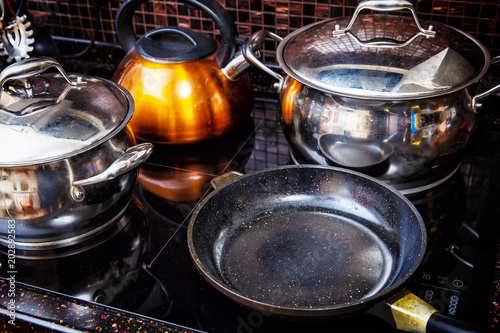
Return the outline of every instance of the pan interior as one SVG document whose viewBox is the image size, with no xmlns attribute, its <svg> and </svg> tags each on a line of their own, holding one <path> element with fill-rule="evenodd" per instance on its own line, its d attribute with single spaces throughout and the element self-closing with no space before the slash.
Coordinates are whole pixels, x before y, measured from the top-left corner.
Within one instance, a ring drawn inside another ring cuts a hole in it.
<svg viewBox="0 0 500 333">
<path fill-rule="evenodd" d="M 296 308 L 311 308 L 343 304 L 359 300 L 375 294 L 385 286 L 391 275 L 394 263 L 390 247 L 384 239 L 391 239 L 382 235 L 380 230 L 372 230 L 362 223 L 336 213 L 286 207 L 281 210 L 257 216 L 241 224 L 224 245 L 219 269 L 226 284 L 248 297 L 273 305 Z"/>
</svg>

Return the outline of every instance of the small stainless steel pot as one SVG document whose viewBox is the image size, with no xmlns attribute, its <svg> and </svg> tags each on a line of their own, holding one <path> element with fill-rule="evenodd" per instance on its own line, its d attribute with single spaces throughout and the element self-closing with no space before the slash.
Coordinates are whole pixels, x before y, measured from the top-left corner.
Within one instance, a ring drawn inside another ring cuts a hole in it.
<svg viewBox="0 0 500 333">
<path fill-rule="evenodd" d="M 0 75 L 0 139 L 2 143 L 0 151 L 0 244 L 8 245 L 15 241 L 18 249 L 46 249 L 64 246 L 85 240 L 107 228 L 119 218 L 129 203 L 136 180 L 138 166 L 152 154 L 152 145 L 148 143 L 136 145 L 134 135 L 126 126 L 132 115 L 134 108 L 133 100 L 127 91 L 112 81 L 80 75 L 67 75 L 59 63 L 49 58 L 31 58 L 6 67 Z M 50 68 L 56 68 L 60 73 L 45 72 Z"/>
<path fill-rule="evenodd" d="M 406 192 L 437 184 L 455 171 L 460 161 L 460 154 L 473 135 L 481 99 L 498 90 L 499 85 L 484 93 L 479 81 L 486 75 L 491 61 L 488 51 L 478 40 L 459 30 L 443 24 L 430 22 L 420 25 L 410 1 L 381 1 L 361 1 L 352 18 L 335 18 L 309 25 L 295 31 L 283 39 L 275 34 L 262 32 L 278 41 L 277 60 L 286 77 L 269 69 L 247 52 L 251 62 L 279 80 L 281 121 L 284 133 L 292 149 L 293 156 L 298 162 L 351 167 L 333 162 L 320 147 L 319 139 L 324 133 L 337 135 L 344 142 L 387 142 L 394 148 L 386 172 L 376 177 Z M 388 12 L 410 10 L 414 17 L 375 14 L 357 15 L 363 10 Z"/>
</svg>

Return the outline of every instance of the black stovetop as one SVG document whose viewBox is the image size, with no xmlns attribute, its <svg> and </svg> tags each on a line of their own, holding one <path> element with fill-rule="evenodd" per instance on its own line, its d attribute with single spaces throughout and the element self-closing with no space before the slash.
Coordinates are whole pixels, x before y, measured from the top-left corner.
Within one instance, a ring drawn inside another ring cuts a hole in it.
<svg viewBox="0 0 500 333">
<path fill-rule="evenodd" d="M 134 199 L 118 226 L 92 241 L 53 253 L 54 258 L 44 257 L 36 259 L 16 258 L 16 282 L 30 292 L 55 295 L 71 302 L 78 299 L 106 305 L 105 309 L 143 316 L 172 324 L 172 330 L 198 330 L 212 332 L 269 332 L 278 330 L 297 331 L 350 331 L 369 332 L 392 331 L 388 324 L 368 314 L 359 314 L 349 318 L 302 323 L 282 321 L 235 303 L 209 285 L 195 269 L 188 252 L 186 236 L 190 214 L 196 204 L 210 189 L 210 179 L 229 170 L 249 172 L 292 163 L 287 142 L 282 134 L 278 119 L 277 101 L 271 98 L 261 98 L 256 101 L 251 120 L 236 132 L 212 142 L 180 148 L 156 145 L 153 157 L 142 166 L 140 181 L 137 186 Z M 496 96 L 480 116 L 479 128 L 467 149 L 459 169 L 448 181 L 428 191 L 408 196 L 423 216 L 429 231 L 428 252 L 419 272 L 412 278 L 409 289 L 444 313 L 469 321 L 498 326 L 499 310 L 494 306 L 499 299 L 497 258 L 499 254 L 500 172 L 500 124 L 494 101 L 500 100 Z M 30 313 L 30 318 L 38 316 L 22 304 L 18 302 L 17 313 Z M 7 258 L 3 253 L 1 276 L 8 278 L 5 263 Z M 51 319 L 40 315 L 43 320 L 58 322 L 57 310 Z"/>
</svg>

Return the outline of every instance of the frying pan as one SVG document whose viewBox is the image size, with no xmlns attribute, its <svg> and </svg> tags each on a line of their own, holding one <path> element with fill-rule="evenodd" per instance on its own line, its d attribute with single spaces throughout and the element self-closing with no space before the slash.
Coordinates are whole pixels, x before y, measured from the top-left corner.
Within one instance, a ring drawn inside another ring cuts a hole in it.
<svg viewBox="0 0 500 333">
<path fill-rule="evenodd" d="M 448 332 L 450 325 L 457 325 L 463 331 L 453 328 L 458 332 L 470 332 L 472 327 L 438 314 L 436 310 L 405 289 L 405 284 L 419 266 L 424 256 L 427 242 L 426 228 L 421 216 L 408 199 L 391 187 L 373 178 L 354 171 L 334 167 L 295 165 L 267 169 L 243 175 L 232 171 L 211 182 L 215 189 L 195 209 L 188 226 L 188 244 L 191 257 L 197 269 L 205 279 L 222 293 L 241 304 L 289 319 L 346 316 L 366 311 L 376 314 L 400 329 L 417 332 Z"/>
</svg>

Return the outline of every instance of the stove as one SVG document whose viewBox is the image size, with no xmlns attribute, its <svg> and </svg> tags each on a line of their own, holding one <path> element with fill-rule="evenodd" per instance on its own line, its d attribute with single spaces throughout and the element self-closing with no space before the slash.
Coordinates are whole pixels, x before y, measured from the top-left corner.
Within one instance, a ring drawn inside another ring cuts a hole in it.
<svg viewBox="0 0 500 333">
<path fill-rule="evenodd" d="M 214 141 L 182 147 L 155 144 L 155 154 L 143 165 L 133 200 L 116 225 L 94 239 L 52 252 L 19 253 L 17 257 L 9 257 L 8 249 L 3 249 L 0 257 L 2 290 L 0 313 L 3 320 L 0 327 L 7 331 L 13 331 L 9 320 L 14 320 L 20 331 L 35 328 L 39 331 L 70 330 L 124 331 L 138 329 L 154 332 L 268 332 L 281 331 L 386 332 L 397 331 L 380 319 L 365 313 L 343 318 L 290 322 L 235 303 L 209 285 L 196 270 L 189 256 L 186 234 L 190 216 L 197 203 L 211 190 L 210 179 L 231 170 L 246 173 L 266 168 L 294 163 L 279 123 L 277 100 L 272 96 L 263 96 L 256 99 L 251 120 L 236 131 Z M 500 208 L 500 125 L 495 103 L 500 97 L 493 97 L 481 113 L 477 132 L 466 150 L 459 168 L 448 178 L 431 189 L 407 195 L 422 215 L 427 226 L 429 239 L 428 251 L 419 271 L 411 279 L 408 288 L 444 314 L 468 321 L 500 328 L 500 271 L 499 224 Z M 15 308 L 10 307 L 14 299 Z"/>
</svg>

